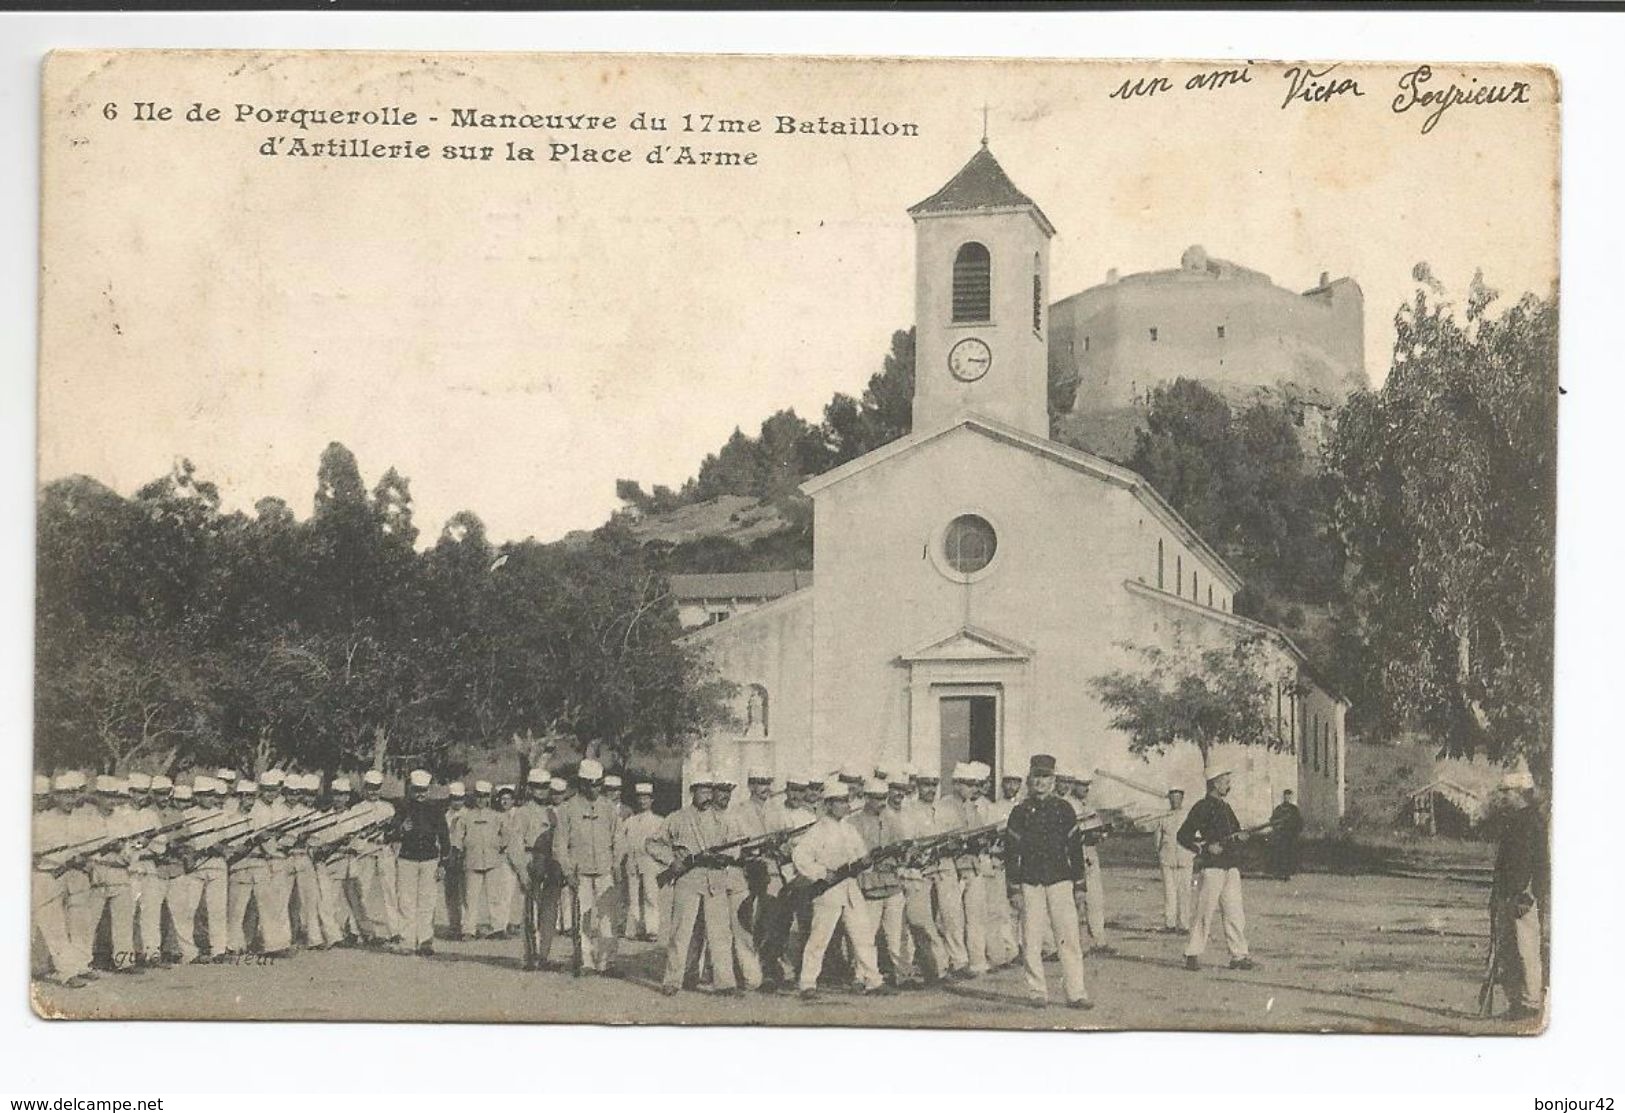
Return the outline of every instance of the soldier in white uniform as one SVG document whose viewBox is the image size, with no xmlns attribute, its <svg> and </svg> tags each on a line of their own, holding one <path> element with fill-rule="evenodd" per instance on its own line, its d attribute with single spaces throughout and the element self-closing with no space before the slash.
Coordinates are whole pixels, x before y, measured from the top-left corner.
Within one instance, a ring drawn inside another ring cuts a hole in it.
<svg viewBox="0 0 1625 1113">
<path fill-rule="evenodd" d="M 1163 885 L 1164 903 L 1164 933 L 1182 933 L 1189 930 L 1192 920 L 1192 902 L 1193 892 L 1192 871 L 1195 855 L 1179 844 L 1177 836 L 1184 819 L 1184 789 L 1172 788 L 1166 792 L 1170 811 L 1158 820 L 1153 831 Z"/>
<path fill-rule="evenodd" d="M 244 953 L 250 944 L 245 929 L 248 910 L 252 904 L 258 917 L 262 952 L 273 955 L 287 951 L 291 945 L 291 925 L 288 917 L 289 891 L 285 849 L 278 834 L 270 829 L 292 817 L 288 805 L 280 796 L 284 775 L 278 770 L 269 770 L 259 778 L 257 797 L 247 813 L 251 822 L 245 844 L 238 852 L 242 855 L 230 868 L 228 898 L 228 946 L 231 953 Z"/>
<path fill-rule="evenodd" d="M 732 944 L 727 887 L 723 869 L 700 864 L 683 872 L 673 883 L 672 924 L 667 940 L 667 960 L 662 992 L 671 997 L 682 990 L 695 927 L 703 924 L 706 949 L 713 955 L 729 955 Z M 709 772 L 697 770 L 690 777 L 691 804 L 665 817 L 660 832 L 648 841 L 647 850 L 663 868 L 693 857 L 727 840 L 723 816 L 711 809 L 712 791 Z M 732 962 L 713 963 L 714 987 L 723 994 L 739 995 Z"/>
<path fill-rule="evenodd" d="M 922 874 L 930 885 L 937 923 L 947 952 L 949 973 L 967 972 L 969 961 L 967 951 L 963 893 L 957 867 L 952 858 L 944 856 L 922 867 Z M 938 797 L 940 779 L 934 772 L 922 771 L 916 777 L 919 817 L 926 833 L 936 835 L 963 829 L 963 819 L 956 801 Z"/>
<path fill-rule="evenodd" d="M 617 936 L 612 895 L 617 883 L 620 823 L 616 802 L 602 796 L 603 767 L 596 759 L 582 759 L 577 770 L 578 795 L 556 809 L 552 852 L 563 874 L 575 912 L 574 962 L 576 975 L 608 972 L 616 952 Z"/>
<path fill-rule="evenodd" d="M 473 800 L 463 813 L 453 837 L 453 847 L 461 852 L 465 879 L 464 883 L 465 903 L 462 922 L 466 932 L 475 938 L 500 936 L 505 929 L 506 905 L 499 906 L 495 898 L 503 894 L 500 877 L 493 884 L 492 875 L 499 869 L 510 869 L 504 858 L 501 835 L 506 822 L 491 808 L 492 788 L 490 781 L 475 781 Z"/>
<path fill-rule="evenodd" d="M 135 909 L 136 941 L 136 962 L 144 966 L 162 965 L 162 918 L 167 885 L 156 856 L 166 848 L 164 842 L 150 843 L 145 840 L 132 840 L 128 847 L 129 873 Z M 153 777 L 136 771 L 126 778 L 133 823 L 139 831 L 153 831 L 163 825 L 163 818 L 151 792 Z"/>
<path fill-rule="evenodd" d="M 184 962 L 206 962 L 211 955 L 224 951 L 227 934 L 227 862 L 219 848 L 220 841 L 243 829 L 242 816 L 232 817 L 222 809 L 220 781 L 208 776 L 198 776 L 190 787 L 190 806 L 183 815 L 189 822 L 188 837 L 181 850 L 181 873 L 169 882 L 168 901 L 180 959 Z M 207 950 L 199 944 L 196 931 L 197 911 L 203 909 Z M 175 790 L 176 799 L 182 798 L 182 786 Z"/>
<path fill-rule="evenodd" d="M 287 857 L 291 923 L 297 908 L 297 922 L 305 944 L 320 949 L 327 943 L 321 923 L 321 898 L 314 857 L 306 839 L 297 836 L 290 841 Z M 320 777 L 314 774 L 294 774 L 287 777 L 283 788 L 291 814 L 309 819 L 314 827 L 316 811 L 316 796 L 320 786 Z"/>
<path fill-rule="evenodd" d="M 76 873 L 83 879 L 83 871 L 69 868 L 68 858 L 49 855 L 34 858 L 31 885 L 34 926 L 47 950 L 55 980 L 67 988 L 79 988 L 89 983 L 89 948 L 73 938 L 70 928 L 70 901 L 82 901 L 89 882 L 69 884 L 68 873 Z M 82 784 L 82 776 L 61 774 L 54 783 L 44 778 L 35 778 L 35 799 L 44 798 L 47 807 L 34 816 L 34 853 L 68 847 L 84 837 L 72 818 L 80 799 L 72 777 Z"/>
<path fill-rule="evenodd" d="M 869 917 L 867 903 L 854 875 L 835 882 L 812 899 L 812 919 L 802 957 L 798 986 L 803 999 L 815 998 L 824 956 L 838 926 L 844 932 L 852 956 L 853 968 L 866 995 L 887 990 L 878 969 L 874 926 Z M 835 872 L 864 858 L 867 852 L 861 833 L 845 821 L 850 807 L 850 794 L 845 784 L 827 784 L 822 795 L 824 813 L 811 829 L 798 838 L 791 854 L 798 875 L 813 883 L 827 882 Z"/>
<path fill-rule="evenodd" d="M 985 855 L 963 854 L 953 859 L 957 869 L 962 902 L 967 974 L 974 977 L 987 973 L 990 968 L 988 937 L 989 922 L 986 878 L 991 872 L 991 861 L 983 861 Z M 954 796 L 939 800 L 940 831 L 966 830 L 985 825 L 977 796 L 977 786 L 981 778 L 977 769 L 970 763 L 961 763 L 954 768 Z"/>
<path fill-rule="evenodd" d="M 1092 836 L 1086 833 L 1083 842 L 1084 875 L 1075 891 L 1076 902 L 1081 921 L 1087 925 L 1091 939 L 1090 953 L 1110 953 L 1115 949 L 1109 944 L 1106 933 L 1105 897 L 1099 849 L 1100 836 Z M 1072 805 L 1082 827 L 1102 827 L 1099 815 L 1087 802 L 1093 778 L 1086 773 L 1072 778 Z"/>
<path fill-rule="evenodd" d="M 636 810 L 623 821 L 621 847 L 623 857 L 621 865 L 625 877 L 626 891 L 626 915 L 623 934 L 627 940 L 655 941 L 660 933 L 660 909 L 657 877 L 661 867 L 648 852 L 647 841 L 657 834 L 663 820 L 653 812 L 653 784 L 648 781 L 635 784 Z"/>
</svg>

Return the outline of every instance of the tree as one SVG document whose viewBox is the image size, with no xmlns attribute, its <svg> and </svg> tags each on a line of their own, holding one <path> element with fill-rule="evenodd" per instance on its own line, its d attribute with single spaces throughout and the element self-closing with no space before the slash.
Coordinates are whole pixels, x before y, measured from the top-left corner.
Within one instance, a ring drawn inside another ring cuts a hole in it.
<svg viewBox="0 0 1625 1113">
<path fill-rule="evenodd" d="M 1354 395 L 1340 416 L 1327 455 L 1337 488 L 1335 521 L 1349 556 L 1350 598 L 1360 637 L 1366 688 L 1380 695 L 1383 730 L 1414 722 L 1434 733 L 1447 754 L 1526 762 L 1544 786 L 1550 778 L 1556 481 L 1556 301 L 1527 295 L 1497 316 L 1490 311 L 1498 296 L 1475 274 L 1464 305 L 1452 304 L 1425 264 L 1417 265 L 1415 296 L 1397 312 L 1393 367 L 1381 390 Z"/>
<path fill-rule="evenodd" d="M 1140 669 L 1117 670 L 1089 680 L 1104 706 L 1114 713 L 1109 725 L 1128 735 L 1130 751 L 1146 759 L 1185 741 L 1198 747 L 1205 765 L 1212 747 L 1226 744 L 1261 745 L 1276 751 L 1287 745 L 1275 728 L 1275 693 L 1297 684 L 1293 671 L 1277 664 L 1262 634 L 1246 635 L 1223 647 L 1196 648 L 1177 635 L 1172 649 L 1126 644 L 1122 647 L 1140 657 Z"/>
</svg>

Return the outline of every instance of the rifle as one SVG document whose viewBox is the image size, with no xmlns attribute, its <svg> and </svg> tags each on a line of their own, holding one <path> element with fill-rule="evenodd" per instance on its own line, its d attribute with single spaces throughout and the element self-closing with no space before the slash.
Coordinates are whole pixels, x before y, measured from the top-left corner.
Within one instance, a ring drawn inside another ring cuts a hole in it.
<svg viewBox="0 0 1625 1113">
<path fill-rule="evenodd" d="M 254 828 L 224 841 L 221 845 L 235 844 L 236 848 L 227 858 L 228 864 L 235 864 L 262 846 L 267 840 L 304 823 L 308 822 L 311 817 L 307 815 L 300 815 L 290 817 L 263 827 Z"/>
<path fill-rule="evenodd" d="M 188 825 L 191 821 L 183 820 L 156 828 L 113 836 L 102 836 L 76 843 L 49 849 L 35 853 L 33 859 L 36 865 L 62 854 L 68 855 L 49 871 L 58 877 L 77 862 L 90 858 L 135 839 L 151 839 Z"/>
<path fill-rule="evenodd" d="M 657 875 L 657 886 L 667 886 L 693 869 L 703 867 L 718 868 L 739 863 L 725 857 L 727 851 L 737 849 L 757 840 L 760 836 L 747 836 L 698 850 L 691 854 L 679 857 Z"/>
<path fill-rule="evenodd" d="M 1208 840 L 1196 839 L 1198 856 L 1205 854 L 1210 847 L 1222 846 L 1245 837 L 1271 830 L 1278 825 L 1274 820 L 1259 825 L 1234 832 L 1220 839 Z"/>
<path fill-rule="evenodd" d="M 905 862 L 909 867 L 921 867 L 933 864 L 944 858 L 970 854 L 991 853 L 1005 827 L 1003 821 L 975 828 L 906 840 L 910 849 Z"/>
<path fill-rule="evenodd" d="M 369 835 L 376 829 L 394 822 L 394 816 L 386 816 L 369 822 L 351 832 L 345 839 Z M 319 861 L 324 861 L 339 849 L 340 842 L 336 840 L 324 844 L 311 850 L 312 857 Z M 321 824 L 316 830 L 322 830 L 338 824 L 336 818 L 334 822 Z M 301 832 L 300 838 L 315 831 Z"/>
<path fill-rule="evenodd" d="M 1499 942 L 1498 903 L 1493 893 L 1489 902 L 1490 924 L 1490 933 L 1487 962 L 1484 976 L 1478 992 L 1477 1004 L 1479 1017 L 1488 1018 L 1493 1015 L 1495 988 L 1500 976 L 1502 961 Z"/>
<path fill-rule="evenodd" d="M 226 824 L 185 833 L 179 841 L 182 845 L 171 847 L 164 857 L 178 862 L 186 872 L 190 872 L 195 868 L 199 856 L 214 847 L 198 850 L 185 845 L 188 840 L 204 836 L 211 836 L 235 829 L 252 821 L 246 816 Z"/>
<path fill-rule="evenodd" d="M 886 861 L 904 858 L 919 839 L 905 839 L 878 847 L 856 860 L 830 870 L 824 879 L 810 883 L 806 891 L 809 898 L 815 898 L 851 878 L 856 877 Z"/>
</svg>

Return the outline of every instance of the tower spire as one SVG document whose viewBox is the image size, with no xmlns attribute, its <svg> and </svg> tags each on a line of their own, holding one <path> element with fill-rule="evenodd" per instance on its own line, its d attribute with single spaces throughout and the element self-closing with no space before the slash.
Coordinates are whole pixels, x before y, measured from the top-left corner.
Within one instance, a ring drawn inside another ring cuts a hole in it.
<svg viewBox="0 0 1625 1113">
<path fill-rule="evenodd" d="M 982 108 L 982 125 L 981 146 L 985 148 L 989 145 L 988 128 L 989 106 L 985 99 Z"/>
</svg>

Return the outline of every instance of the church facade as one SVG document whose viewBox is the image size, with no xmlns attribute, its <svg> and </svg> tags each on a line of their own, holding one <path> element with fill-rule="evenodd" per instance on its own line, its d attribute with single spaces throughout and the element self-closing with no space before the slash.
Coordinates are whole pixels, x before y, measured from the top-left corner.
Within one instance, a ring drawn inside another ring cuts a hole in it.
<svg viewBox="0 0 1625 1113">
<path fill-rule="evenodd" d="M 998 773 L 1024 773 L 1032 753 L 1054 753 L 1064 772 L 1095 772 L 1095 802 L 1148 813 L 1168 786 L 1202 792 L 1203 760 L 1188 742 L 1147 760 L 1131 752 L 1090 680 L 1141 663 L 1136 646 L 1191 652 L 1257 637 L 1270 659 L 1279 748 L 1246 745 L 1210 757 L 1237 772 L 1232 800 L 1244 821 L 1262 821 L 1283 789 L 1294 788 L 1311 826 L 1332 828 L 1344 812 L 1344 701 L 1320 682 L 1289 638 L 1232 612 L 1240 579 L 1141 477 L 1121 466 L 1047 439 L 1048 258 L 1055 229 L 1038 205 L 1016 188 L 985 145 L 946 186 L 909 210 L 916 226 L 916 391 L 911 434 L 805 483 L 814 507 L 814 576 L 807 585 L 685 635 L 739 688 L 739 725 L 701 742 L 691 760 L 726 769 L 766 768 L 776 774 L 902 764 L 948 771 L 957 761 L 982 760 Z"/>
</svg>

